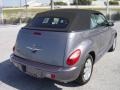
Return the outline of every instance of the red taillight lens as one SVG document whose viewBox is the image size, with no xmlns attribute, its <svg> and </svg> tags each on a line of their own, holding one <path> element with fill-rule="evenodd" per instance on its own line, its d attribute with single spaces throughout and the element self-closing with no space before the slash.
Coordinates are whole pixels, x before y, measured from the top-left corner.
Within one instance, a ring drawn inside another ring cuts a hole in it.
<svg viewBox="0 0 120 90">
<path fill-rule="evenodd" d="M 15 45 L 13 48 L 13 53 L 15 50 Z"/>
<path fill-rule="evenodd" d="M 68 64 L 66 65 L 70 65 L 70 66 L 75 64 L 79 61 L 81 52 L 78 48 L 77 50 L 72 53 L 68 58 L 66 63 Z"/>
<path fill-rule="evenodd" d="M 55 79 L 56 77 L 56 75 L 55 74 L 51 74 L 51 79 Z"/>
</svg>

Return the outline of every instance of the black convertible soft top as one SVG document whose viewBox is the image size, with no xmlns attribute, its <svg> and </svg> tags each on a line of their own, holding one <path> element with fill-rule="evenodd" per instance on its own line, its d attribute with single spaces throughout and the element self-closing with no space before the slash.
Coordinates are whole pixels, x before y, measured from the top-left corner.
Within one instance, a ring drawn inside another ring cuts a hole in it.
<svg viewBox="0 0 120 90">
<path fill-rule="evenodd" d="M 90 17 L 92 13 L 99 13 L 101 12 L 91 10 L 77 9 L 58 9 L 54 10 L 48 11 L 42 13 L 38 13 L 35 17 L 35 18 L 40 17 L 58 17 L 67 18 L 69 21 L 69 23 L 67 27 L 65 28 L 63 28 L 59 30 L 59 28 L 52 28 L 52 30 L 56 30 L 61 31 L 76 31 L 90 29 Z M 41 28 L 42 30 L 46 29 L 44 30 L 48 29 L 46 30 L 51 30 L 51 28 Z"/>
</svg>

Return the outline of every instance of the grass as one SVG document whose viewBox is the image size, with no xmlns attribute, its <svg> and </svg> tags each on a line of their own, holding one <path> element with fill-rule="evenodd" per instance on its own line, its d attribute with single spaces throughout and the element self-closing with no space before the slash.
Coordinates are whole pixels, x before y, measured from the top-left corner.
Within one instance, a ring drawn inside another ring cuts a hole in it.
<svg viewBox="0 0 120 90">
<path fill-rule="evenodd" d="M 26 9 L 25 8 L 19 9 L 20 8 L 14 9 L 16 8 L 12 9 L 4 9 L 3 12 L 4 18 L 9 19 L 10 18 L 14 18 L 12 17 L 17 18 L 22 16 L 23 18 L 26 14 Z M 27 13 L 28 17 L 33 17 L 36 13 L 40 13 L 48 10 L 50 9 L 40 9 L 36 8 L 38 9 L 27 9 L 27 11 L 28 15 Z"/>
<path fill-rule="evenodd" d="M 10 19 L 10 18 L 19 18 L 19 17 L 25 17 L 26 14 L 26 9 L 25 8 L 5 8 L 3 9 L 4 17 L 5 19 Z M 27 15 L 28 15 L 28 17 L 33 17 L 37 13 L 43 12 L 48 10 L 51 10 L 49 8 L 39 8 L 38 6 L 37 8 L 28 8 L 28 10 L 27 10 Z M 100 8 L 99 6 L 98 8 L 87 7 L 87 8 L 85 8 L 86 9 L 98 10 L 98 11 L 101 11 L 102 10 L 102 11 L 106 11 L 106 9 L 105 8 Z M 116 12 L 120 12 L 120 8 L 113 8 L 111 10 Z M 83 8 L 84 9 L 84 8 Z"/>
</svg>

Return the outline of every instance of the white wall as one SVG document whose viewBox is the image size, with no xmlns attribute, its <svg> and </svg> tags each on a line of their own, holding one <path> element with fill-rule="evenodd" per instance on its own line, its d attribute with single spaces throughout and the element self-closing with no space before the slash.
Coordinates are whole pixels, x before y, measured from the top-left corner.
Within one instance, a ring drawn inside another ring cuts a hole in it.
<svg viewBox="0 0 120 90">
<path fill-rule="evenodd" d="M 100 0 L 102 1 L 92 1 L 92 5 L 97 6 L 105 6 L 104 1 Z"/>
</svg>

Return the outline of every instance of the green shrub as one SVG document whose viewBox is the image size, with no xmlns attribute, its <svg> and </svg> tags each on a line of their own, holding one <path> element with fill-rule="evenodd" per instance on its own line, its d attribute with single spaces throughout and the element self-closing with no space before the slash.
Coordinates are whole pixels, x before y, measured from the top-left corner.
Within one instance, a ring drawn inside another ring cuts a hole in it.
<svg viewBox="0 0 120 90">
<path fill-rule="evenodd" d="M 119 5 L 119 2 L 117 1 L 109 1 L 109 4 L 112 5 Z"/>
<path fill-rule="evenodd" d="M 78 0 L 78 4 L 76 0 L 74 0 L 72 5 L 78 5 L 76 4 L 81 5 L 91 5 L 92 0 Z"/>
<path fill-rule="evenodd" d="M 23 23 L 27 23 L 31 21 L 33 19 L 29 17 L 25 17 L 27 18 L 21 18 L 21 22 Z"/>
<path fill-rule="evenodd" d="M 120 12 L 118 12 L 116 13 L 111 16 L 112 20 L 116 21 L 120 20 Z"/>
<path fill-rule="evenodd" d="M 54 5 L 68 5 L 64 2 L 54 2 Z"/>
<path fill-rule="evenodd" d="M 116 12 L 118 13 L 115 13 L 110 16 L 111 15 L 106 15 L 106 17 L 109 21 L 110 18 L 112 21 L 119 21 L 120 19 L 120 12 Z"/>
<path fill-rule="evenodd" d="M 26 18 L 14 18 L 4 19 L 4 24 L 15 24 L 13 25 L 18 24 L 21 22 L 22 23 L 26 23 L 30 22 L 32 18 L 28 17 Z"/>
</svg>

